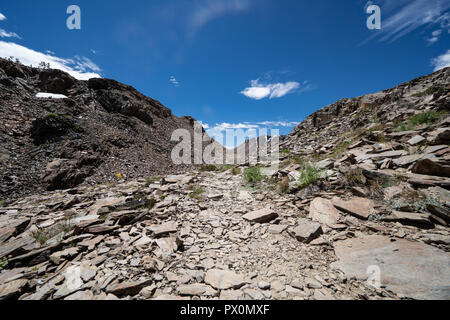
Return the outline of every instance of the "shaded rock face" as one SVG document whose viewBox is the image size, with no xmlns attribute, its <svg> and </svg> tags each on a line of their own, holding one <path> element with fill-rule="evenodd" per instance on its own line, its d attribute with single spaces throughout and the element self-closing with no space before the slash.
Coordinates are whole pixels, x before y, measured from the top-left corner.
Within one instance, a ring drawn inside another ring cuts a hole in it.
<svg viewBox="0 0 450 320">
<path fill-rule="evenodd" d="M 44 70 L 28 67 L 5 60 L 0 59 L 0 141 L 1 147 L 0 166 L 2 173 L 0 177 L 0 198 L 11 198 L 44 190 L 67 189 L 83 183 L 91 184 L 112 181 L 119 172 L 125 178 L 149 177 L 164 173 L 177 173 L 186 171 L 191 166 L 171 164 L 171 152 L 179 141 L 171 141 L 172 132 L 177 129 L 186 129 L 193 133 L 194 119 L 177 117 L 167 108 L 157 101 L 143 95 L 131 87 L 113 80 L 103 79 L 91 79 L 87 81 L 79 81 L 59 70 Z M 56 159 L 67 159 L 64 165 L 55 172 L 51 173 L 46 172 L 47 165 Z M 35 98 L 38 92 L 66 95 L 67 99 L 55 99 Z"/>
</svg>

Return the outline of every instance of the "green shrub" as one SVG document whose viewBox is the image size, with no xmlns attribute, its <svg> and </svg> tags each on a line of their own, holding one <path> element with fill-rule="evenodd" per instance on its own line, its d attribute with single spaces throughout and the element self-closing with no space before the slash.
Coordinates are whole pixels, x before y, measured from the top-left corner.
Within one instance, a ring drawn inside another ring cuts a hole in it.
<svg viewBox="0 0 450 320">
<path fill-rule="evenodd" d="M 315 166 L 311 165 L 307 165 L 301 172 L 301 177 L 300 175 L 298 187 L 302 189 L 314 183 L 320 179 L 320 172 Z"/>
<path fill-rule="evenodd" d="M 214 165 L 211 164 L 207 165 L 205 165 L 205 164 L 201 166 L 200 169 L 201 172 L 214 172 L 218 170 L 218 168 Z"/>
<path fill-rule="evenodd" d="M 261 169 L 258 167 L 251 167 L 244 170 L 244 182 L 249 183 L 256 183 L 261 181 L 266 177 L 261 173 Z"/>
<path fill-rule="evenodd" d="M 432 125 L 434 123 L 444 114 L 442 113 L 441 113 L 433 111 L 428 111 L 414 116 L 409 120 L 410 124 L 414 126 L 424 124 Z"/>
<path fill-rule="evenodd" d="M 189 194 L 190 199 L 203 200 L 202 194 L 203 196 L 204 190 L 202 188 L 198 187 L 196 188 L 195 188 L 193 192 Z"/>
<path fill-rule="evenodd" d="M 418 97 L 422 97 L 430 95 L 434 95 L 436 94 L 440 96 L 441 95 L 445 93 L 446 91 L 444 87 L 439 85 L 433 85 L 433 86 L 429 88 L 422 92 L 414 94 L 413 96 Z"/>
<path fill-rule="evenodd" d="M 279 183 L 278 181 L 277 188 L 277 192 L 280 194 L 286 194 L 290 192 L 289 180 L 288 178 L 284 178 L 286 179 L 282 179 Z"/>
<path fill-rule="evenodd" d="M 233 167 L 231 171 L 231 172 L 233 175 L 237 175 L 241 174 L 241 169 L 238 167 Z"/>
<path fill-rule="evenodd" d="M 415 115 L 411 118 L 405 123 L 400 123 L 395 127 L 395 131 L 399 131 L 400 132 L 405 131 L 409 131 L 413 129 L 417 126 L 424 124 L 431 125 L 438 121 L 443 115 L 448 114 L 444 111 L 439 112 L 433 111 L 427 111 L 419 114 Z"/>
<path fill-rule="evenodd" d="M 2 258 L 4 259 L 0 260 L 0 270 L 2 270 L 8 263 L 7 259 L 6 258 Z"/>
</svg>

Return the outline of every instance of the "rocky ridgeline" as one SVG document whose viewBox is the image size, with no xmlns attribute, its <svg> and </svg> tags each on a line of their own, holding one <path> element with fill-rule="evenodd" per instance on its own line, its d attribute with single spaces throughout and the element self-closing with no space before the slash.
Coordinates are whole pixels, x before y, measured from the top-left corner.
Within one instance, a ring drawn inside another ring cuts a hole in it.
<svg viewBox="0 0 450 320">
<path fill-rule="evenodd" d="M 179 118 L 173 115 L 170 110 L 157 101 L 147 97 L 131 87 L 109 79 L 91 79 L 87 81 L 79 81 L 59 70 L 30 68 L 14 62 L 0 59 L 0 169 L 2 173 L 0 177 L 0 198 L 15 198 L 47 190 L 58 190 L 76 186 L 83 183 L 91 185 L 112 181 L 118 173 L 130 179 L 164 173 L 185 172 L 190 166 L 173 166 L 171 159 L 171 152 L 176 143 L 171 141 L 172 132 L 177 129 L 186 129 L 192 132 L 195 120 L 190 117 Z M 62 95 L 62 99 L 46 98 L 48 93 Z"/>
<path fill-rule="evenodd" d="M 91 186 L 84 184 L 62 191 L 44 192 L 5 203 L 0 214 L 0 299 L 38 300 L 43 299 L 91 300 L 130 299 L 316 299 L 450 299 L 450 224 L 449 127 L 449 68 L 382 93 L 341 101 L 314 114 L 282 140 L 282 161 L 278 170 L 262 167 L 205 167 L 203 171 L 190 170 L 182 174 L 145 179 L 129 179 Z"/>
</svg>

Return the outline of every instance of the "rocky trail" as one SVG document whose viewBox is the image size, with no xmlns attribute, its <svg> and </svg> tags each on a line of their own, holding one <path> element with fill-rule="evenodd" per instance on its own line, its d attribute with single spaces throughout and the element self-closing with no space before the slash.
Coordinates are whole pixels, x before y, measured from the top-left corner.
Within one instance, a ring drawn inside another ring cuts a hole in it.
<svg viewBox="0 0 450 320">
<path fill-rule="evenodd" d="M 11 62 L 0 61 L 6 75 L 0 73 L 3 117 L 16 111 L 22 98 L 33 113 L 9 119 L 0 130 L 6 152 L 2 151 L 0 187 L 8 197 L 0 198 L 0 299 L 41 300 L 146 300 L 153 299 L 294 300 L 450 299 L 450 67 L 382 92 L 339 101 L 320 110 L 306 119 L 287 136 L 280 137 L 281 157 L 274 167 L 260 160 L 257 164 L 171 167 L 169 156 L 171 149 L 170 130 L 181 126 L 193 131 L 194 118 L 176 118 L 157 102 L 141 95 L 131 88 L 109 80 L 70 83 L 56 93 L 70 94 L 70 98 L 56 102 L 35 97 L 36 92 L 60 84 L 57 77 L 68 80 L 58 72 L 19 67 Z M 37 146 L 31 141 L 40 137 L 26 129 L 41 118 L 50 123 L 50 133 L 55 134 L 54 119 L 73 119 L 74 107 L 86 134 L 59 133 L 55 139 Z M 155 158 L 147 158 L 143 170 L 139 164 L 146 153 L 141 145 L 145 140 Z M 132 143 L 106 143 L 119 132 Z M 48 116 L 56 107 L 64 104 L 64 114 Z M 31 149 L 37 151 L 30 166 L 27 152 Z M 98 122 L 103 124 L 106 135 L 98 134 Z M 99 155 L 97 145 L 106 145 L 108 150 Z M 30 86 L 26 100 L 22 91 L 27 82 Z M 89 154 L 102 161 L 88 162 Z M 131 128 L 143 136 L 134 137 Z M 149 115 L 155 122 L 144 123 Z M 158 138 L 157 148 L 149 147 Z M 91 137 L 101 137 L 94 145 Z M 67 148 L 74 143 L 83 148 Z"/>
<path fill-rule="evenodd" d="M 6 268 L 0 275 L 0 297 L 25 299 L 233 299 L 398 299 L 407 297 L 426 298 L 448 298 L 448 278 L 449 274 L 448 229 L 422 230 L 391 222 L 363 221 L 336 209 L 329 199 L 340 194 L 327 193 L 311 201 L 297 201 L 294 195 L 279 195 L 270 190 L 250 188 L 242 183 L 242 176 L 227 171 L 222 173 L 197 173 L 167 177 L 155 182 L 139 181 L 60 192 L 26 198 L 0 211 L 2 228 L 0 254 L 2 258 L 9 257 Z M 367 268 L 378 263 L 388 284 L 379 288 L 372 287 L 365 279 Z M 348 212 L 358 212 L 367 200 L 357 198 Z M 337 221 L 331 227 L 312 220 L 327 222 L 336 215 Z M 8 237 L 21 233 L 14 241 L 4 242 Z M 410 264 L 404 264 L 404 254 L 410 257 Z M 347 247 L 358 247 L 357 255 L 354 250 L 346 252 Z"/>
</svg>

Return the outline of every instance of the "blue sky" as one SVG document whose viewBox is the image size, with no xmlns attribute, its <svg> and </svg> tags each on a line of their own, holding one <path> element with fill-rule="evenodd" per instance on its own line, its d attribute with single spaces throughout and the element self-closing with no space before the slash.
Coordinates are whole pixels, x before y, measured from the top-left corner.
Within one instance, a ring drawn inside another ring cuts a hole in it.
<svg viewBox="0 0 450 320">
<path fill-rule="evenodd" d="M 368 1 L 353 0 L 343 1 L 321 0 L 310 1 L 290 0 L 155 0 L 104 1 L 98 0 L 63 1 L 37 0 L 2 1 L 0 5 L 0 57 L 14 56 L 27 64 L 36 64 L 40 61 L 50 62 L 51 66 L 63 69 L 82 79 L 97 76 L 114 79 L 133 86 L 145 94 L 160 101 L 178 116 L 189 115 L 202 122 L 212 133 L 228 128 L 276 128 L 286 135 L 296 124 L 315 111 L 342 98 L 348 98 L 382 90 L 450 65 L 449 31 L 450 27 L 450 0 L 392 0 Z M 365 10 L 371 3 L 381 7 L 381 30 L 369 30 L 365 24 L 369 15 Z M 66 27 L 67 7 L 74 4 L 81 8 L 81 30 L 70 30 Z"/>
</svg>

